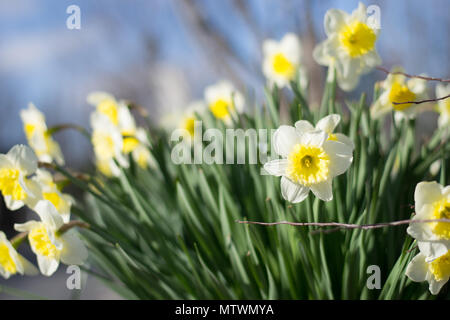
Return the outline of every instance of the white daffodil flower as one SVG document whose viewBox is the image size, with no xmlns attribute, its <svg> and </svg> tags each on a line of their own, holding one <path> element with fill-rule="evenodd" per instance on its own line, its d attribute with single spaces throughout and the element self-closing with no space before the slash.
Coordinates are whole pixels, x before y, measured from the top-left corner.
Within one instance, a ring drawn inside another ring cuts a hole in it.
<svg viewBox="0 0 450 320">
<path fill-rule="evenodd" d="M 265 40 L 263 44 L 263 52 L 264 58 L 262 66 L 263 73 L 270 83 L 275 83 L 279 87 L 288 86 L 290 81 L 294 80 L 296 74 L 301 62 L 301 44 L 299 39 L 294 33 L 288 33 L 278 42 L 272 39 Z"/>
<path fill-rule="evenodd" d="M 64 159 L 59 144 L 54 140 L 50 134 L 49 134 L 44 115 L 30 102 L 27 109 L 21 110 L 20 115 L 24 126 L 24 130 L 28 143 L 35 152 L 40 162 L 51 163 L 54 159 L 59 165 L 64 165 Z"/>
<path fill-rule="evenodd" d="M 450 129 L 450 98 L 449 98 L 438 101 L 437 107 L 437 111 L 438 111 L 440 115 L 438 121 L 438 126 L 441 127 L 449 127 Z M 450 94 L 450 84 L 444 85 L 440 83 L 438 83 L 436 87 L 436 97 L 439 98 L 446 96 Z"/>
<path fill-rule="evenodd" d="M 36 204 L 39 199 L 41 192 L 39 185 L 28 177 L 37 171 L 38 160 L 34 152 L 30 147 L 23 145 L 16 145 L 6 154 L 0 154 L 0 190 L 3 195 L 6 205 L 9 210 L 15 210 L 19 209 L 25 205 L 32 207 Z"/>
<path fill-rule="evenodd" d="M 397 121 L 405 118 L 414 118 L 421 110 L 421 106 L 416 104 L 408 103 L 403 103 L 405 102 L 421 100 L 426 98 L 426 81 L 424 80 L 415 78 L 407 80 L 406 76 L 399 74 L 389 74 L 386 79 L 381 84 L 381 93 L 379 97 L 375 102 L 371 108 L 371 114 L 372 118 L 379 118 L 395 110 L 395 118 Z M 392 72 L 402 71 L 402 68 L 394 68 Z M 400 103 L 402 104 L 394 104 L 394 102 Z"/>
<path fill-rule="evenodd" d="M 109 118 L 99 113 L 96 112 L 91 115 L 91 124 L 93 131 L 91 140 L 93 145 L 98 169 L 104 174 L 108 176 L 117 176 L 120 174 L 120 170 L 113 159 L 116 159 L 119 164 L 124 167 L 128 167 L 128 161 L 122 152 L 124 143 L 122 135 L 119 128 L 112 123 Z"/>
<path fill-rule="evenodd" d="M 318 121 L 315 127 L 309 122 L 305 120 L 300 120 L 295 123 L 295 126 L 298 132 L 304 133 L 307 132 L 319 131 L 322 130 L 328 134 L 328 140 L 331 140 L 341 142 L 347 145 L 353 150 L 354 146 L 353 142 L 346 136 L 340 133 L 333 133 L 335 129 L 339 123 L 341 119 L 340 115 L 336 114 L 332 114 L 325 117 Z"/>
<path fill-rule="evenodd" d="M 352 162 L 353 158 L 353 148 L 341 142 L 328 139 L 328 134 L 323 131 L 311 131 L 304 132 L 291 126 L 283 125 L 276 130 L 273 136 L 273 146 L 276 153 L 283 158 L 269 162 L 264 165 L 264 169 L 269 173 L 276 176 L 281 176 L 281 189 L 283 197 L 290 202 L 295 203 L 303 201 L 308 196 L 310 189 L 315 196 L 324 201 L 329 201 L 333 199 L 332 188 L 332 179 L 336 176 L 342 174 L 348 169 Z"/>
<path fill-rule="evenodd" d="M 110 120 L 113 125 L 118 126 L 119 124 L 119 115 L 120 103 L 116 100 L 114 96 L 108 93 L 99 91 L 97 92 L 93 92 L 89 94 L 87 98 L 87 102 L 95 107 L 97 112 L 105 116 Z"/>
<path fill-rule="evenodd" d="M 50 201 L 55 207 L 65 223 L 70 222 L 70 214 L 72 205 L 75 201 L 70 195 L 62 193 L 54 182 L 51 174 L 47 171 L 40 169 L 38 169 L 33 179 L 35 181 L 40 185 L 42 193 L 42 199 Z"/>
<path fill-rule="evenodd" d="M 38 271 L 30 262 L 20 255 L 8 240 L 5 235 L 1 230 L 0 232 L 0 274 L 3 278 L 7 279 L 11 276 L 16 274 L 27 275 L 37 275 Z"/>
<path fill-rule="evenodd" d="M 437 295 L 441 289 L 447 282 L 450 276 L 450 251 L 440 257 L 432 261 L 431 262 L 427 261 L 426 255 L 421 252 L 413 258 L 407 267 L 406 271 L 406 275 L 413 281 L 417 282 L 421 282 L 428 281 L 429 285 L 429 290 L 433 295 Z"/>
<path fill-rule="evenodd" d="M 60 261 L 65 264 L 70 265 L 82 265 L 87 258 L 88 253 L 85 246 L 78 236 L 75 230 L 71 229 L 61 234 L 57 232 L 64 224 L 63 220 L 51 202 L 46 200 L 42 200 L 36 205 L 35 210 L 41 219 L 41 221 L 29 221 L 23 224 L 15 224 L 15 229 L 20 232 L 28 232 L 28 239 L 32 250 L 37 256 L 39 268 L 42 274 L 46 276 L 51 276 L 58 268 Z"/>
<path fill-rule="evenodd" d="M 236 113 L 242 113 L 244 109 L 244 98 L 240 92 L 236 90 L 230 82 L 226 81 L 222 81 L 210 86 L 206 88 L 204 94 L 206 102 L 210 110 L 215 117 L 223 121 L 227 124 L 231 124 L 232 115 Z"/>
<path fill-rule="evenodd" d="M 414 196 L 415 198 L 415 210 L 416 214 L 412 220 L 416 220 L 450 219 L 450 186 L 444 187 L 436 182 L 420 182 L 416 187 Z M 407 230 L 408 234 L 417 240 L 421 252 L 426 256 L 427 262 L 431 261 L 447 253 L 450 248 L 450 223 L 442 222 L 432 222 L 430 223 L 411 223 Z"/>
<path fill-rule="evenodd" d="M 317 63 L 331 68 L 336 67 L 337 81 L 339 86 L 346 91 L 350 91 L 354 89 L 358 83 L 360 76 L 367 73 L 376 66 L 381 64 L 381 60 L 376 50 L 375 45 L 378 35 L 378 30 L 371 27 L 368 23 L 368 19 L 365 4 L 359 3 L 358 8 L 349 14 L 341 10 L 335 9 L 328 10 L 325 15 L 324 22 L 325 32 L 327 36 L 327 40 L 317 45 L 313 52 L 313 56 Z"/>
</svg>

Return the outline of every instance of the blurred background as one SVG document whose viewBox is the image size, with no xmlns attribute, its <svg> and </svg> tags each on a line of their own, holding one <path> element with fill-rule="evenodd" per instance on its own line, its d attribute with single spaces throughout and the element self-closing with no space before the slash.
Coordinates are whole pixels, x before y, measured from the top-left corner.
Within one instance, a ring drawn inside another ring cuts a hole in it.
<svg viewBox="0 0 450 320">
<path fill-rule="evenodd" d="M 229 79 L 240 89 L 261 100 L 265 82 L 261 69 L 261 44 L 265 38 L 279 39 L 287 32 L 297 33 L 301 39 L 305 65 L 308 71 L 310 82 L 309 97 L 314 102 L 320 101 L 326 70 L 313 61 L 311 54 L 315 44 L 325 39 L 322 17 L 329 8 L 338 8 L 350 12 L 357 7 L 358 1 L 256 0 L 132 0 L 76 0 L 0 0 L 0 153 L 6 153 L 13 145 L 26 142 L 19 113 L 31 101 L 45 114 L 48 126 L 64 123 L 74 123 L 89 128 L 89 114 L 94 108 L 85 102 L 88 92 L 99 90 L 110 92 L 119 98 L 132 100 L 148 109 L 155 125 L 164 113 L 183 109 L 190 101 L 203 98 L 203 87 L 222 79 Z M 377 47 L 385 68 L 401 64 L 409 74 L 426 73 L 435 77 L 449 78 L 450 24 L 447 0 L 422 1 L 418 0 L 378 1 L 361 1 L 367 5 L 374 4 L 380 6 L 381 26 Z M 51 279 L 14 277 L 7 281 L 0 280 L 0 284 L 37 293 L 45 297 L 65 299 L 74 295 L 65 288 L 65 267 Z M 86 168 L 92 156 L 89 142 L 76 131 L 57 133 L 56 139 L 61 145 L 68 166 L 77 169 Z M 83 298 L 119 298 L 90 276 L 84 291 L 74 296 Z M 27 220 L 23 212 L 8 213 L 0 201 L 0 229 L 5 231 L 9 237 L 13 235 L 12 226 L 14 222 Z M 355 91 L 344 97 L 356 99 L 362 91 L 372 94 L 374 82 L 386 78 L 381 71 L 374 71 L 364 77 Z M 65 10 L 71 5 L 78 5 L 81 11 L 81 29 L 68 30 L 66 23 L 69 14 Z M 429 113 L 420 118 L 420 124 L 426 132 L 435 127 L 436 115 Z M 430 96 L 434 96 L 434 84 L 430 83 Z M 13 296 L 0 293 L 0 299 Z M 342 100 L 345 94 L 338 92 L 338 97 Z"/>
</svg>

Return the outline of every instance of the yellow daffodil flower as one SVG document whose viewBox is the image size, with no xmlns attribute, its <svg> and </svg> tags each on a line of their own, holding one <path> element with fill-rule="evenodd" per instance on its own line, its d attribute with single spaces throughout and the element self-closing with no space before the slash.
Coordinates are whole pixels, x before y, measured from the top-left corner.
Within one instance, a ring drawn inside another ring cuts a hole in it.
<svg viewBox="0 0 450 320">
<path fill-rule="evenodd" d="M 19 209 L 25 205 L 32 207 L 36 204 L 39 199 L 41 192 L 39 185 L 28 177 L 35 173 L 37 169 L 38 160 L 32 149 L 24 145 L 16 145 L 6 154 L 0 154 L 0 190 L 4 197 L 5 203 L 9 210 L 15 210 Z"/>
<path fill-rule="evenodd" d="M 300 65 L 301 57 L 301 46 L 299 38 L 294 33 L 288 33 L 278 42 L 271 39 L 265 40 L 263 44 L 263 52 L 264 58 L 262 66 L 263 73 L 269 82 L 277 84 L 278 87 L 288 86 L 290 81 L 294 80 L 297 71 Z"/>
<path fill-rule="evenodd" d="M 415 210 L 416 214 L 412 220 L 450 219 L 450 186 L 444 187 L 436 182 L 420 182 L 416 187 L 414 196 L 415 198 Z M 426 257 L 427 261 L 431 261 L 447 253 L 450 248 L 450 224 L 443 222 L 434 222 L 430 223 L 413 223 L 408 227 L 407 231 L 411 236 L 417 240 L 420 250 Z"/>
<path fill-rule="evenodd" d="M 413 281 L 418 282 L 429 281 L 429 290 L 433 295 L 437 295 L 443 286 L 448 282 L 450 275 L 450 251 L 447 251 L 444 255 L 432 261 L 427 261 L 426 255 L 421 252 L 413 258 L 407 267 L 406 271 L 406 275 Z"/>
<path fill-rule="evenodd" d="M 328 38 L 325 41 L 317 45 L 313 52 L 313 56 L 318 64 L 336 68 L 337 80 L 339 86 L 346 91 L 350 91 L 354 89 L 358 83 L 360 76 L 367 73 L 376 66 L 381 64 L 381 60 L 376 50 L 375 46 L 378 36 L 378 29 L 372 28 L 368 23 L 368 19 L 365 4 L 359 3 L 358 8 L 349 14 L 341 10 L 335 9 L 328 10 L 324 19 L 325 32 Z"/>
<path fill-rule="evenodd" d="M 242 113 L 244 108 L 244 98 L 240 92 L 236 91 L 232 84 L 226 81 L 222 81 L 205 89 L 205 100 L 212 114 L 217 118 L 223 121 L 227 124 L 231 124 L 232 115 L 236 113 Z"/>
<path fill-rule="evenodd" d="M 113 125 L 111 121 L 107 117 L 102 114 L 94 112 L 91 116 L 91 124 L 93 131 L 91 140 L 93 145 L 98 169 L 107 176 L 116 176 L 120 174 L 120 171 L 114 160 L 115 158 L 121 166 L 128 167 L 128 162 L 122 151 L 123 151 L 123 139 L 122 134 L 117 126 Z"/>
<path fill-rule="evenodd" d="M 353 148 L 341 142 L 330 139 L 327 133 L 323 131 L 301 131 L 300 129 L 290 126 L 282 125 L 276 131 L 273 136 L 273 145 L 276 153 L 283 159 L 273 160 L 265 164 L 264 168 L 270 175 L 281 176 L 281 189 L 283 197 L 288 201 L 293 203 L 297 203 L 305 200 L 311 190 L 315 196 L 324 201 L 329 201 L 333 199 L 332 188 L 332 179 L 336 176 L 344 173 L 349 167 L 353 159 Z"/>
<path fill-rule="evenodd" d="M 449 98 L 438 101 L 437 106 L 437 111 L 438 111 L 440 115 L 438 121 L 438 126 L 441 127 L 446 127 L 450 128 L 450 98 Z M 445 85 L 440 83 L 438 83 L 436 87 L 436 97 L 439 98 L 446 96 L 450 94 L 450 84 Z"/>
<path fill-rule="evenodd" d="M 47 171 L 40 169 L 38 169 L 33 179 L 35 181 L 40 185 L 42 192 L 42 199 L 50 201 L 55 207 L 65 223 L 70 222 L 70 215 L 71 207 L 74 202 L 74 200 L 70 195 L 62 193 L 54 182 L 51 174 Z"/>
<path fill-rule="evenodd" d="M 404 76 L 400 74 L 389 74 L 386 79 L 381 83 L 381 93 L 379 97 L 375 102 L 371 108 L 371 116 L 374 118 L 379 118 L 393 111 L 395 112 L 395 120 L 398 121 L 404 118 L 414 118 L 421 110 L 421 105 L 418 105 L 410 103 L 402 103 L 403 102 L 407 102 L 421 100 L 426 98 L 426 81 L 421 79 L 414 78 L 409 80 Z M 402 71 L 402 68 L 394 68 L 392 72 Z M 394 102 L 400 102 L 401 104 L 394 104 Z"/>
<path fill-rule="evenodd" d="M 20 232 L 28 232 L 28 239 L 31 249 L 37 256 L 39 268 L 42 274 L 46 276 L 51 276 L 58 268 L 60 261 L 65 264 L 70 265 L 82 265 L 87 258 L 88 253 L 86 248 L 74 229 L 70 229 L 62 234 L 58 234 L 58 230 L 62 227 L 64 223 L 62 218 L 50 201 L 42 200 L 35 206 L 35 210 L 42 221 L 31 221 L 21 224 L 15 224 L 15 229 Z"/>
<path fill-rule="evenodd" d="M 21 110 L 20 114 L 24 127 L 25 133 L 28 143 L 35 152 L 39 160 L 40 161 L 50 163 L 54 160 L 60 165 L 64 165 L 64 159 L 59 145 L 51 136 L 48 131 L 44 116 L 31 102 L 26 110 Z"/>
<path fill-rule="evenodd" d="M 3 278 L 7 279 L 11 276 L 16 274 L 27 275 L 37 275 L 38 271 L 30 262 L 20 255 L 8 240 L 3 232 L 0 231 L 0 274 Z"/>
</svg>

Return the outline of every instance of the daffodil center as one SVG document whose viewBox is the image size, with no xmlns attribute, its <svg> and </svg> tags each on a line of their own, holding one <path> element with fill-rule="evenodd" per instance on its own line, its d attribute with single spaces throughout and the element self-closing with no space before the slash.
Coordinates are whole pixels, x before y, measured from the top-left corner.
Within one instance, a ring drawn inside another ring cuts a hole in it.
<svg viewBox="0 0 450 320">
<path fill-rule="evenodd" d="M 186 117 L 183 122 L 183 129 L 187 130 L 191 136 L 194 136 L 195 130 L 195 118 L 193 117 Z"/>
<path fill-rule="evenodd" d="M 322 147 L 297 144 L 293 148 L 288 157 L 287 175 L 289 179 L 298 184 L 306 186 L 310 186 L 314 184 L 322 182 L 328 179 L 330 158 Z"/>
<path fill-rule="evenodd" d="M 223 119 L 229 116 L 231 110 L 235 110 L 233 104 L 228 101 L 224 99 L 217 99 L 215 102 L 211 103 L 209 107 L 211 111 L 216 118 Z"/>
<path fill-rule="evenodd" d="M 0 243 L 0 266 L 7 272 L 11 274 L 15 274 L 17 271 L 17 267 L 15 262 L 11 255 L 10 248 L 4 243 Z"/>
<path fill-rule="evenodd" d="M 44 256 L 50 258 L 56 258 L 60 252 L 57 248 L 52 242 L 50 238 L 47 230 L 44 225 L 39 226 L 41 227 L 34 228 L 30 231 L 28 236 L 29 240 L 31 246 L 38 255 Z"/>
<path fill-rule="evenodd" d="M 31 139 L 33 135 L 36 130 L 36 125 L 28 123 L 29 124 L 25 124 L 24 128 L 25 134 L 28 140 L 32 140 Z"/>
<path fill-rule="evenodd" d="M 410 103 L 405 103 L 403 102 L 414 101 L 416 97 L 416 96 L 406 85 L 396 82 L 391 86 L 391 87 L 389 95 L 389 100 L 393 106 L 394 110 L 400 111 L 404 110 L 408 108 L 413 104 Z M 401 104 L 395 104 L 392 102 L 403 103 Z"/>
<path fill-rule="evenodd" d="M 273 69 L 276 73 L 285 77 L 291 79 L 294 77 L 295 69 L 294 65 L 286 58 L 284 54 L 280 53 L 273 55 Z"/>
<path fill-rule="evenodd" d="M 94 131 L 93 135 L 92 136 L 92 143 L 93 143 L 96 155 L 102 158 L 112 158 L 114 155 L 114 143 L 113 139 L 110 135 L 103 132 Z"/>
<path fill-rule="evenodd" d="M 374 49 L 375 43 L 377 37 L 373 30 L 366 24 L 358 21 L 356 21 L 343 27 L 339 34 L 339 40 L 341 44 L 347 53 L 353 58 L 358 57 L 364 55 L 370 51 Z"/>
<path fill-rule="evenodd" d="M 435 204 L 433 215 L 433 219 L 450 219 L 450 200 L 442 199 L 444 200 L 442 200 Z M 450 223 L 444 222 L 436 222 L 432 224 L 432 231 L 436 234 L 442 238 L 450 240 Z"/>
<path fill-rule="evenodd" d="M 118 124 L 118 109 L 117 104 L 114 100 L 110 99 L 104 99 L 104 100 L 100 102 L 97 106 L 97 110 L 101 113 L 108 117 L 113 124 L 116 125 Z"/>
<path fill-rule="evenodd" d="M 12 169 L 2 168 L 0 171 L 0 190 L 4 196 L 11 196 L 14 200 L 19 201 L 23 200 L 27 197 L 26 193 L 21 186 L 19 182 L 19 178 L 20 174 L 18 169 Z"/>
<path fill-rule="evenodd" d="M 139 141 L 134 135 L 134 133 L 135 132 L 123 130 L 125 131 L 122 131 L 123 139 L 123 144 L 122 151 L 126 154 L 127 154 L 135 150 L 139 145 Z"/>
<path fill-rule="evenodd" d="M 450 275 L 450 251 L 447 252 L 447 253 L 440 257 L 434 260 L 428 264 L 428 268 L 430 272 L 434 275 L 436 281 L 441 281 L 447 279 Z"/>
</svg>

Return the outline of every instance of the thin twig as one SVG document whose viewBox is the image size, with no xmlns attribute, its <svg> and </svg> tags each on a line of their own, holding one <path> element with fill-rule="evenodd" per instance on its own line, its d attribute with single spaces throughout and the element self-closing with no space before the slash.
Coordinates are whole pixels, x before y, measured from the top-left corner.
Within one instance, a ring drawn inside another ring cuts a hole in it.
<svg viewBox="0 0 450 320">
<path fill-rule="evenodd" d="M 376 67 L 376 69 L 381 71 L 387 74 L 399 75 L 403 75 L 409 78 L 416 78 L 425 80 L 430 81 L 436 81 L 448 83 L 450 82 L 450 79 L 444 79 L 440 78 L 423 76 L 417 75 L 412 75 L 399 71 L 390 71 L 382 67 Z"/>
<path fill-rule="evenodd" d="M 450 98 L 450 94 L 443 97 L 438 98 L 430 99 L 415 101 L 396 102 L 391 102 L 395 105 L 408 104 L 420 104 L 430 102 L 434 102 L 442 100 L 449 98 Z"/>
<path fill-rule="evenodd" d="M 314 232 L 323 232 L 327 233 L 336 231 L 342 229 L 362 229 L 364 230 L 381 228 L 408 224 L 415 223 L 426 223 L 439 222 L 450 223 L 450 219 L 437 219 L 417 220 L 409 219 L 407 220 L 402 220 L 390 222 L 383 223 L 369 224 L 364 225 L 352 224 L 341 223 L 335 222 L 291 222 L 287 221 L 271 222 L 263 222 L 247 221 L 237 220 L 236 223 L 247 224 L 251 224 L 269 226 L 280 225 L 303 226 L 330 227 L 336 227 L 328 230 L 318 230 Z"/>
</svg>

